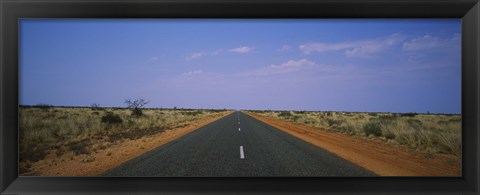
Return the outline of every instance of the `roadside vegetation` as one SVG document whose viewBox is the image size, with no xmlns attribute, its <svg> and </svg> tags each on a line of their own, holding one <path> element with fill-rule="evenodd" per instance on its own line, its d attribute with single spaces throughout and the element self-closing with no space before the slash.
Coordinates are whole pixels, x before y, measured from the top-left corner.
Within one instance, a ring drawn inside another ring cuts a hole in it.
<svg viewBox="0 0 480 195">
<path fill-rule="evenodd" d="M 57 107 L 43 104 L 35 106 L 19 106 L 19 147 L 20 173 L 27 173 L 34 162 L 44 159 L 48 155 L 52 155 L 66 157 L 73 159 L 80 156 L 81 161 L 90 162 L 95 160 L 93 153 L 119 144 L 126 140 L 130 140 L 139 139 L 146 136 L 156 135 L 170 129 L 181 128 L 189 125 L 190 123 L 218 116 L 224 114 L 227 110 L 183 109 L 164 109 L 142 108 L 148 101 L 126 100 L 127 108 L 104 108 L 97 104 L 94 104 L 90 107 Z"/>
<path fill-rule="evenodd" d="M 397 145 L 403 145 L 416 150 L 420 150 L 432 153 L 437 153 L 450 154 L 461 158 L 461 115 L 445 114 L 429 114 L 407 113 L 371 113 L 349 112 L 324 112 L 302 111 L 256 111 L 250 111 L 250 112 L 261 115 L 288 121 L 298 124 L 313 127 L 320 130 L 325 130 L 343 133 L 355 136 L 359 136 L 380 139 L 390 144 Z"/>
</svg>

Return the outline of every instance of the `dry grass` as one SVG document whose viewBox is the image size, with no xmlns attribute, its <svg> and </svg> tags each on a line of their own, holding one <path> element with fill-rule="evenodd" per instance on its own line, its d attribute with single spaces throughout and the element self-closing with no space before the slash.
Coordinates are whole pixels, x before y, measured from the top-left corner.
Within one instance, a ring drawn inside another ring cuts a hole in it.
<svg viewBox="0 0 480 195">
<path fill-rule="evenodd" d="M 217 116 L 227 112 L 223 110 L 178 110 L 156 109 L 142 109 L 144 115 L 139 117 L 131 115 L 131 110 L 119 108 L 75 108 L 53 107 L 19 107 L 19 134 L 20 140 L 19 145 L 21 172 L 28 172 L 30 164 L 44 159 L 46 155 L 53 153 L 59 157 L 65 155 L 69 155 L 72 159 L 78 156 L 83 156 L 82 161 L 90 162 L 95 160 L 90 154 L 103 150 L 123 142 L 125 140 L 132 140 L 164 132 L 165 130 L 183 127 L 195 121 L 203 120 Z M 108 114 L 120 117 L 121 122 L 114 123 L 103 120 Z"/>
<path fill-rule="evenodd" d="M 408 114 L 386 113 L 364 113 L 342 112 L 317 112 L 295 111 L 251 111 L 257 114 L 290 121 L 295 123 L 309 126 L 321 129 L 353 135 L 380 139 L 390 144 L 397 145 L 403 145 L 412 149 L 425 151 L 435 153 L 451 154 L 460 157 L 461 155 L 461 115 L 425 114 Z"/>
</svg>

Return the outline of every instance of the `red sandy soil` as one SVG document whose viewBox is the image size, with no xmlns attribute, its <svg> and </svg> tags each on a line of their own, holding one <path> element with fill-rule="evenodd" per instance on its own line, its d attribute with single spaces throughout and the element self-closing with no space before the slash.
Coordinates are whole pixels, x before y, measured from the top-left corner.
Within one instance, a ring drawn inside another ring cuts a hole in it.
<svg viewBox="0 0 480 195">
<path fill-rule="evenodd" d="M 376 140 L 363 137 L 356 137 L 338 133 L 331 132 L 289 122 L 250 113 L 245 113 L 261 121 L 314 145 L 329 151 L 345 159 L 369 170 L 381 176 L 462 176 L 461 165 L 461 158 L 452 155 L 434 154 L 423 152 L 410 150 L 404 147 L 390 145 L 380 140 Z"/>
<path fill-rule="evenodd" d="M 196 130 L 225 116 L 233 112 L 229 112 L 225 114 L 205 120 L 194 122 L 185 127 L 181 128 L 168 130 L 153 136 L 144 137 L 139 139 L 131 140 L 125 140 L 121 143 L 113 145 L 106 149 L 97 152 L 88 156 L 88 155 L 68 157 L 67 156 L 57 157 L 53 151 L 42 160 L 37 162 L 32 165 L 32 172 L 40 176 L 96 176 L 127 161 L 139 156 L 149 151 L 181 137 Z"/>
</svg>

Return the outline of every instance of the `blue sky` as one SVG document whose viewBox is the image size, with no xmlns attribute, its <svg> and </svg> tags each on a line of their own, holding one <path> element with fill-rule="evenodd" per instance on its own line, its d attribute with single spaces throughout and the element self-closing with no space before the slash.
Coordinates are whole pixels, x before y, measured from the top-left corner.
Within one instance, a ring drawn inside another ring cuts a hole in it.
<svg viewBox="0 0 480 195">
<path fill-rule="evenodd" d="M 297 110 L 373 111 L 390 112 L 416 112 L 461 113 L 461 19 L 449 19 L 421 20 L 417 19 L 363 20 L 357 19 L 301 20 L 126 20 L 22 19 L 20 25 L 20 104 L 31 105 L 42 103 L 57 105 L 88 106 L 95 103 L 105 106 L 123 106 L 126 98 L 144 98 L 151 101 L 146 107 L 211 108 Z"/>
</svg>

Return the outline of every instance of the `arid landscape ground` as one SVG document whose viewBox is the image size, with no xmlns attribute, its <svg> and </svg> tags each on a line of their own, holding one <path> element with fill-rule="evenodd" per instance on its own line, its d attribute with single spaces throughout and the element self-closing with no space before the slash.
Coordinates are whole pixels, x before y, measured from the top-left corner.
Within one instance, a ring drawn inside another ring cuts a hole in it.
<svg viewBox="0 0 480 195">
<path fill-rule="evenodd" d="M 415 127 L 403 127 L 403 129 L 398 129 L 392 128 L 393 124 L 383 124 L 379 126 L 379 133 L 375 135 L 364 132 L 369 131 L 368 124 L 357 130 L 353 128 L 349 131 L 340 128 L 342 121 L 351 124 L 353 123 L 344 117 L 340 117 L 346 113 L 337 112 L 326 114 L 322 119 L 335 118 L 339 121 L 332 129 L 328 123 L 321 127 L 311 123 L 299 124 L 299 121 L 316 119 L 311 115 L 323 115 L 323 113 L 313 112 L 314 113 L 293 114 L 290 116 L 298 116 L 293 122 L 280 116 L 282 112 L 246 112 L 250 115 L 263 122 L 286 132 L 305 141 L 334 153 L 341 157 L 376 173 L 383 176 L 461 176 L 461 153 L 455 153 L 454 151 L 461 152 L 461 134 L 459 116 L 447 116 L 423 115 L 407 116 L 411 120 L 421 120 L 411 118 L 420 118 L 425 123 L 425 127 L 417 127 L 409 132 L 409 128 Z M 402 117 L 389 114 L 379 114 L 380 116 L 370 116 L 366 113 L 355 113 L 354 115 L 367 117 L 371 119 L 365 121 L 379 120 L 377 119 L 382 116 L 396 116 L 388 123 L 401 123 Z M 439 123 L 442 125 L 428 124 L 429 123 L 438 123 L 443 120 L 451 120 L 451 126 L 443 127 L 444 122 Z M 393 141 L 400 136 L 405 136 L 411 139 L 404 142 Z M 441 145 L 437 139 L 438 136 L 448 140 Z M 428 125 L 437 126 L 426 133 L 423 131 L 429 131 Z M 356 125 L 362 127 L 362 123 L 357 121 Z M 446 148 L 458 148 L 458 150 L 444 149 Z M 388 130 L 390 134 L 382 133 Z M 423 126 L 421 121 L 417 125 Z M 445 128 L 444 132 L 439 129 Z M 445 132 L 445 136 L 440 134 Z M 435 145 L 428 143 L 438 143 Z M 435 136 L 427 136 L 436 134 Z"/>
<path fill-rule="evenodd" d="M 141 117 L 131 116 L 129 109 L 113 108 L 73 108 L 51 107 L 20 107 L 20 120 L 19 143 L 20 175 L 61 176 L 90 176 L 99 174 L 126 161 L 142 154 L 152 149 L 182 136 L 231 112 L 223 110 L 183 110 L 145 109 Z"/>
<path fill-rule="evenodd" d="M 95 176 L 105 172 L 154 149 L 178 139 L 228 115 L 232 114 L 232 110 L 154 109 L 142 109 L 142 116 L 134 116 L 131 109 L 121 108 L 104 108 L 98 107 L 84 108 L 40 106 L 20 107 L 20 175 L 27 176 Z M 404 113 L 366 113 L 332 112 L 282 111 L 253 111 L 241 111 L 259 121 L 331 153 L 381 176 L 461 176 L 461 115 Z M 240 127 L 240 116 L 237 123 Z"/>
</svg>

